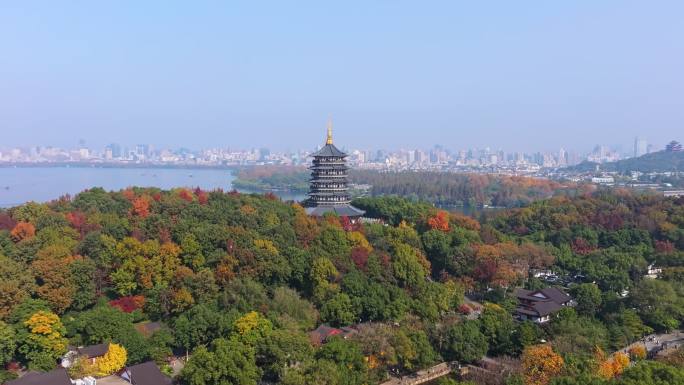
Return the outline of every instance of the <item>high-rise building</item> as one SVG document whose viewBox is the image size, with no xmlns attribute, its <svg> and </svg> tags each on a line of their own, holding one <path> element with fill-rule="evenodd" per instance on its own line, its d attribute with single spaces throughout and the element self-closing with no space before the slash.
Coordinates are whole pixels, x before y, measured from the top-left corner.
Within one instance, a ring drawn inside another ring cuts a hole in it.
<svg viewBox="0 0 684 385">
<path fill-rule="evenodd" d="M 558 158 L 558 166 L 566 166 L 568 163 L 568 155 L 565 149 L 561 148 L 559 151 Z"/>
<path fill-rule="evenodd" d="M 329 120 L 326 144 L 320 150 L 313 154 L 313 160 L 310 168 L 311 173 L 309 197 L 305 202 L 307 214 L 314 216 L 322 216 L 327 213 L 331 212 L 340 216 L 355 217 L 361 217 L 365 212 L 352 206 L 348 188 L 346 159 L 347 155 L 334 146 L 332 136 L 332 122 Z"/>
<path fill-rule="evenodd" d="M 137 144 L 136 147 L 135 154 L 137 158 L 141 159 L 145 159 L 149 157 L 150 153 L 150 146 L 147 144 Z"/>
<path fill-rule="evenodd" d="M 105 151 L 109 150 L 111 153 L 111 157 L 115 159 L 121 158 L 122 154 L 120 145 L 115 143 L 113 143 L 106 146 Z"/>
<path fill-rule="evenodd" d="M 263 161 L 267 160 L 270 155 L 270 150 L 267 148 L 260 148 L 259 151 L 259 160 L 261 161 Z"/>
<path fill-rule="evenodd" d="M 634 141 L 634 157 L 639 157 L 644 155 L 648 153 L 648 145 L 647 141 L 638 137 L 636 137 Z"/>
</svg>

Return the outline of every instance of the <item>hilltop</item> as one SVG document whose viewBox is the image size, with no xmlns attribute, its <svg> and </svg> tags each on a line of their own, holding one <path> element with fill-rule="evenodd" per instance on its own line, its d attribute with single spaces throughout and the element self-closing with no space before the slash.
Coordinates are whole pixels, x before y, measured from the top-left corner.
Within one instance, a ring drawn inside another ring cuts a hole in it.
<svg viewBox="0 0 684 385">
<path fill-rule="evenodd" d="M 642 383 L 624 379 L 655 378 L 653 383 L 684 384 L 684 350 L 675 350 L 670 361 L 647 361 L 645 349 L 613 354 L 652 332 L 661 333 L 679 329 L 684 321 L 684 200 L 620 191 L 601 190 L 591 193 L 536 200 L 524 208 L 501 210 L 479 220 L 395 196 L 365 197 L 352 202 L 376 221 L 353 222 L 343 216 L 309 217 L 300 205 L 279 200 L 275 195 L 183 189 L 130 188 L 116 192 L 95 188 L 46 203 L 30 203 L 0 211 L 0 368 L 0 383 L 18 376 L 18 368 L 51 372 L 70 346 L 91 346 L 111 343 L 106 354 L 92 364 L 89 356 L 77 356 L 68 372 L 74 378 L 118 372 L 124 365 L 145 364 L 171 373 L 169 362 L 184 361 L 184 367 L 173 381 L 180 385 L 230 384 L 335 385 L 379 384 L 394 376 L 414 379 L 413 373 L 447 362 L 480 365 L 481 357 L 506 363 L 513 371 L 487 372 L 487 382 L 474 370 L 465 379 L 480 384 L 539 384 L 527 373 L 550 362 L 554 365 L 543 374 L 558 384 L 628 385 Z M 559 294 L 554 298 L 573 298 L 577 305 L 537 307 L 518 302 L 533 291 Z M 647 278 L 650 264 L 659 267 L 658 279 Z M 527 316 L 543 312 L 550 318 L 532 322 Z M 156 331 L 142 332 L 141 325 L 156 325 Z M 455 384 L 454 379 L 444 378 L 438 384 Z M 552 272 L 535 277 L 535 272 Z"/>
<path fill-rule="evenodd" d="M 679 171 L 684 169 L 684 152 L 676 152 L 660 151 L 634 158 L 626 159 L 614 162 L 599 164 L 600 163 L 586 161 L 571 167 L 565 169 L 578 172 L 588 172 L 595 171 L 598 165 L 600 171 L 609 171 L 626 172 L 630 171 L 651 172 L 658 172 Z"/>
</svg>

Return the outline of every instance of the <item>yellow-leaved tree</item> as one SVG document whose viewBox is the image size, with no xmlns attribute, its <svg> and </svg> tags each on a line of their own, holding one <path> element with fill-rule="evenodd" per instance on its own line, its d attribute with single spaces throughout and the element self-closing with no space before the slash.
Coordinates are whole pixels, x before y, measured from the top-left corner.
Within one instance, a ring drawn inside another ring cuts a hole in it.
<svg viewBox="0 0 684 385">
<path fill-rule="evenodd" d="M 563 358 L 559 354 L 555 353 L 550 345 L 546 344 L 532 345 L 525 348 L 522 355 L 522 363 L 526 385 L 545 385 L 549 383 L 552 378 L 560 374 L 564 364 Z"/>
<path fill-rule="evenodd" d="M 114 373 L 124 367 L 127 359 L 127 351 L 123 346 L 114 343 L 110 343 L 107 353 L 95 361 L 96 375 L 99 376 L 106 376 Z"/>
<path fill-rule="evenodd" d="M 20 346 L 20 350 L 32 361 L 42 354 L 50 357 L 56 359 L 66 352 L 67 340 L 64 336 L 65 329 L 57 315 L 51 312 L 42 310 L 35 313 L 23 323 L 29 332 L 26 337 L 24 345 Z"/>
<path fill-rule="evenodd" d="M 254 311 L 253 311 L 246 314 L 235 321 L 234 327 L 238 337 L 237 337 L 240 341 L 249 345 L 254 346 L 261 340 L 271 333 L 273 327 L 271 322 L 260 314 Z"/>
</svg>

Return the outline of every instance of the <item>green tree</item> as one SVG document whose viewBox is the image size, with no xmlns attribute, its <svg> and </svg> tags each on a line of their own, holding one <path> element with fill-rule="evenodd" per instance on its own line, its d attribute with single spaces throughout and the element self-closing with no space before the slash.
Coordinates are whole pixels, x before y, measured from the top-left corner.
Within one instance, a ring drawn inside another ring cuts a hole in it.
<svg viewBox="0 0 684 385">
<path fill-rule="evenodd" d="M 584 283 L 574 287 L 571 293 L 577 303 L 576 309 L 579 314 L 589 316 L 594 316 L 600 309 L 602 302 L 602 293 L 598 286 L 592 283 Z"/>
<path fill-rule="evenodd" d="M 676 292 L 670 283 L 662 280 L 649 280 L 642 280 L 630 293 L 630 301 L 641 317 L 648 325 L 659 331 L 667 331 L 677 328 L 684 314 L 683 300 Z"/>
<path fill-rule="evenodd" d="M 185 265 L 191 267 L 195 270 L 197 270 L 202 267 L 205 263 L 205 258 L 202 252 L 201 246 L 193 234 L 187 234 L 183 239 L 180 246 L 182 251 L 181 257 Z"/>
<path fill-rule="evenodd" d="M 310 274 L 310 279 L 314 298 L 317 303 L 320 303 L 336 294 L 339 290 L 339 285 L 333 281 L 338 277 L 339 273 L 335 266 L 329 258 L 316 258 L 313 262 Z"/>
<path fill-rule="evenodd" d="M 12 326 L 0 321 L 0 366 L 5 364 L 13 359 L 17 343 L 16 338 L 16 332 Z"/>
<path fill-rule="evenodd" d="M 355 384 L 355 378 L 345 377 L 345 370 L 334 362 L 325 359 L 313 360 L 307 361 L 296 367 L 287 369 L 284 374 L 280 383 L 283 385 L 338 385 Z"/>
<path fill-rule="evenodd" d="M 356 342 L 334 337 L 315 353 L 319 363 L 326 361 L 330 361 L 335 363 L 341 376 L 339 384 L 362 384 L 367 381 L 366 365 L 362 350 Z"/>
<path fill-rule="evenodd" d="M 629 368 L 623 372 L 620 379 L 616 381 L 616 385 L 657 385 L 684 384 L 684 369 L 671 366 L 659 362 L 649 361 L 643 361 Z"/>
<path fill-rule="evenodd" d="M 149 357 L 148 345 L 143 336 L 134 329 L 133 324 L 133 318 L 131 314 L 125 313 L 118 309 L 105 304 L 101 304 L 90 310 L 79 313 L 76 317 L 67 322 L 67 327 L 69 335 L 85 344 L 97 344 L 105 342 L 113 342 L 124 346 L 127 352 L 128 364 L 138 363 Z"/>
<path fill-rule="evenodd" d="M 475 361 L 480 359 L 484 356 L 488 349 L 487 338 L 480 330 L 479 325 L 477 321 L 468 320 L 453 325 L 448 329 L 446 337 L 446 344 L 444 354 L 447 359 L 466 363 Z"/>
<path fill-rule="evenodd" d="M 153 333 L 147 341 L 149 348 L 149 355 L 158 365 L 165 364 L 168 357 L 172 356 L 173 352 L 172 351 L 175 341 L 173 334 L 168 329 L 164 328 Z"/>
<path fill-rule="evenodd" d="M 511 314 L 503 308 L 495 304 L 486 303 L 479 319 L 482 333 L 487 337 L 489 348 L 489 352 L 494 355 L 511 354 L 514 348 L 512 338 L 514 330 L 514 323 Z"/>
<path fill-rule="evenodd" d="M 220 338 L 213 341 L 210 351 L 202 345 L 195 351 L 181 373 L 181 383 L 189 385 L 213 385 L 217 384 L 228 385 L 256 385 L 261 375 L 260 370 L 256 364 L 254 348 L 233 339 L 228 340 Z"/>
<path fill-rule="evenodd" d="M 356 319 L 356 317 L 351 300 L 347 294 L 343 293 L 338 293 L 329 300 L 325 302 L 321 308 L 320 316 L 322 321 L 329 323 L 335 326 L 344 326 L 352 324 Z"/>
<path fill-rule="evenodd" d="M 449 266 L 448 257 L 451 247 L 451 240 L 449 234 L 439 230 L 430 230 L 422 234 L 421 239 L 424 247 L 427 253 L 427 255 L 433 266 L 433 269 L 438 272 L 443 270 L 447 270 Z"/>
<path fill-rule="evenodd" d="M 424 281 L 426 274 L 425 267 L 420 262 L 416 250 L 405 244 L 401 244 L 396 247 L 393 265 L 393 271 L 395 276 L 402 286 L 411 287 L 415 287 Z"/>
<path fill-rule="evenodd" d="M 273 330 L 273 326 L 271 322 L 258 312 L 252 311 L 236 319 L 233 325 L 233 330 L 239 340 L 247 345 L 255 347 L 259 345 Z"/>
<path fill-rule="evenodd" d="M 216 307 L 209 304 L 200 304 L 191 308 L 177 317 L 173 325 L 177 346 L 184 348 L 187 351 L 193 350 L 196 346 L 209 344 L 213 340 L 220 337 L 229 335 L 232 330 L 233 324 L 237 316 L 237 312 L 229 313 L 224 313 L 219 311 Z"/>
<path fill-rule="evenodd" d="M 312 358 L 313 351 L 307 335 L 302 332 L 294 332 L 289 330 L 277 329 L 268 335 L 257 347 L 257 363 L 264 371 L 264 378 L 268 381 L 277 381 L 281 379 L 287 369 Z"/>
<path fill-rule="evenodd" d="M 96 271 L 95 263 L 89 259 L 79 259 L 69 264 L 71 285 L 75 288 L 71 307 L 76 310 L 82 310 L 94 304 L 96 297 L 95 277 Z"/>
<path fill-rule="evenodd" d="M 279 287 L 274 290 L 270 308 L 271 311 L 278 315 L 281 319 L 288 318 L 295 321 L 300 329 L 305 330 L 309 330 L 314 328 L 318 317 L 318 313 L 315 307 L 308 301 L 300 297 L 296 291 L 286 287 Z"/>
<path fill-rule="evenodd" d="M 532 345 L 537 344 L 540 342 L 541 331 L 537 325 L 530 321 L 524 321 L 518 325 L 513 335 L 514 344 L 520 353 L 525 347 Z"/>
</svg>

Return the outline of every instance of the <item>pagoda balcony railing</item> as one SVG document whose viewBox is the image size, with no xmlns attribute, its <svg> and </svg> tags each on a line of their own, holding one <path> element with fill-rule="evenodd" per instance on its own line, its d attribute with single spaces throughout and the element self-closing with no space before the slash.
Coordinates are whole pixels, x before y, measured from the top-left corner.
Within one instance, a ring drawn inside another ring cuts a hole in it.
<svg viewBox="0 0 684 385">
<path fill-rule="evenodd" d="M 334 163 L 336 164 L 328 163 L 314 163 L 308 168 L 313 169 L 317 168 L 321 169 L 325 168 L 336 169 L 348 169 L 348 168 L 345 163 Z"/>
<path fill-rule="evenodd" d="M 348 188 L 348 185 L 346 184 L 341 183 L 337 184 L 324 184 L 312 183 L 310 188 L 323 189 L 335 189 Z"/>
<path fill-rule="evenodd" d="M 348 198 L 342 198 L 340 199 L 334 199 L 336 200 L 330 199 L 312 199 L 313 202 L 320 203 L 328 203 L 335 204 L 344 203 L 348 203 L 352 201 Z"/>
<path fill-rule="evenodd" d="M 315 164 L 346 164 L 346 161 L 342 159 L 327 160 L 323 159 L 314 159 L 312 163 Z"/>
<path fill-rule="evenodd" d="M 316 202 L 316 206 L 337 206 L 346 205 L 351 203 L 351 200 L 346 200 L 348 201 L 330 202 Z"/>
<path fill-rule="evenodd" d="M 346 177 L 347 173 L 342 171 L 336 172 L 330 172 L 321 170 L 315 171 L 317 172 L 312 173 L 312 177 L 321 176 L 341 177 Z"/>
</svg>

